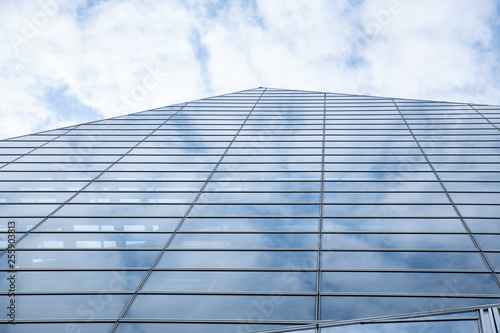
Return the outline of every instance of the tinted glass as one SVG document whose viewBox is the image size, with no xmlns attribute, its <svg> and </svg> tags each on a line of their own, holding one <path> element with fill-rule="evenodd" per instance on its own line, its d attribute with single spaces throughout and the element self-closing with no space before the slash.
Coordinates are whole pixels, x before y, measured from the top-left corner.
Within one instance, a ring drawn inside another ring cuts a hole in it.
<svg viewBox="0 0 500 333">
<path fill-rule="evenodd" d="M 317 253 L 313 251 L 215 251 L 188 251 L 176 250 L 174 251 L 166 251 L 159 262 L 158 267 L 179 268 L 271 268 L 306 269 L 317 268 Z"/>
<path fill-rule="evenodd" d="M 307 296 L 279 296 L 279 299 L 267 296 L 249 296 L 227 295 L 223 296 L 215 295 L 139 295 L 125 315 L 125 318 L 152 318 L 195 319 L 219 319 L 246 318 L 254 311 L 256 311 L 256 306 L 273 306 L 274 310 L 268 317 L 268 319 L 275 320 L 313 320 L 315 309 L 315 297 Z M 198 304 L 194 308 L 193 304 Z"/>
</svg>

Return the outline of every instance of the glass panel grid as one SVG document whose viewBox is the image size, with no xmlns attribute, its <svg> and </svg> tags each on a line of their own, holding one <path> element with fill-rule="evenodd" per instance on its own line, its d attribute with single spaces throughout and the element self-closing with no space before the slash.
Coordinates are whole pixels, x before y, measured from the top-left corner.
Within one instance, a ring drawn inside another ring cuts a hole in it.
<svg viewBox="0 0 500 333">
<path fill-rule="evenodd" d="M 70 308 L 105 294 L 107 310 L 95 317 L 106 321 L 108 332 L 126 332 L 136 329 L 206 331 L 216 327 L 219 331 L 251 331 L 309 324 L 329 320 L 343 320 L 420 311 L 486 305 L 500 302 L 499 194 L 500 136 L 494 110 L 474 105 L 260 88 L 7 140 L 0 144 L 0 215 L 7 217 L 0 224 L 0 246 L 5 249 L 9 243 L 8 219 L 16 222 L 18 295 L 23 312 L 18 321 L 36 320 L 51 329 L 63 322 L 81 322 L 81 330 L 91 330 L 83 316 Z M 0 264 L 0 285 L 5 286 L 11 270 L 2 252 Z M 39 313 L 35 310 L 44 302 L 55 303 Z M 2 303 L 10 297 L 2 293 Z"/>
</svg>

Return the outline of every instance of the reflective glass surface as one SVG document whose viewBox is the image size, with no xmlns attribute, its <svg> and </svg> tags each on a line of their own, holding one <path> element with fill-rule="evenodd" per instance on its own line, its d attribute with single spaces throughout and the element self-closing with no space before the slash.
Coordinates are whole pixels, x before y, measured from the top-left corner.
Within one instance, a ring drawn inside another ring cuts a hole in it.
<svg viewBox="0 0 500 333">
<path fill-rule="evenodd" d="M 159 218 L 137 217 L 120 217 L 94 218 L 86 217 L 80 218 L 60 217 L 51 217 L 42 223 L 37 230 L 40 231 L 67 231 L 90 232 L 110 232 L 114 231 L 137 232 L 173 232 L 182 218 Z"/>
<path fill-rule="evenodd" d="M 346 181 L 342 182 L 336 181 L 324 181 L 324 191 L 345 191 L 349 192 L 354 191 L 379 192 L 385 191 L 390 192 L 401 192 L 412 191 L 416 192 L 437 191 L 442 191 L 442 188 L 439 182 L 419 181 L 372 181 Z"/>
<path fill-rule="evenodd" d="M 476 320 L 468 320 L 466 321 L 462 320 L 460 321 L 452 321 L 414 322 L 392 323 L 378 323 L 349 325 L 324 328 L 321 329 L 321 333 L 366 333 L 399 332 L 416 333 L 423 332 L 436 333 L 445 332 L 470 333 L 479 332 L 478 324 Z"/>
<path fill-rule="evenodd" d="M 237 332 L 248 333 L 257 331 L 277 329 L 281 327 L 287 327 L 288 325 L 265 324 L 255 323 L 254 322 L 235 324 L 186 323 L 127 323 L 121 322 L 115 332 L 120 333 L 176 333 L 180 332 L 187 333 L 210 332 L 225 333 L 232 333 Z M 311 333 L 315 332 L 307 332 Z"/>
<path fill-rule="evenodd" d="M 411 203 L 449 203 L 449 200 L 444 193 L 386 193 L 367 193 L 345 192 L 339 193 L 324 193 L 323 199 L 325 203 Z"/>
<path fill-rule="evenodd" d="M 438 293 L 442 295 L 451 294 L 458 292 L 465 294 L 500 294 L 500 288 L 496 283 L 491 274 L 453 273 L 409 273 L 387 272 L 382 273 L 376 272 L 364 272 L 362 275 L 357 272 L 324 272 L 322 275 L 322 292 L 350 292 L 373 293 L 377 292 L 388 293 L 406 293 L 415 294 Z"/>
<path fill-rule="evenodd" d="M 73 203 L 181 203 L 183 204 L 192 202 L 196 196 L 196 193 L 123 193 L 80 193 L 70 201 Z"/>
<path fill-rule="evenodd" d="M 476 249 L 469 235 L 454 235 L 432 234 L 323 234 L 323 248 L 362 249 Z"/>
<path fill-rule="evenodd" d="M 316 292 L 316 272 L 209 272 L 175 271 L 154 272 L 141 290 L 150 291 L 187 291 L 192 292 L 197 291 L 226 292 Z"/>
<path fill-rule="evenodd" d="M 224 232 L 267 231 L 318 231 L 318 219 L 310 218 L 295 218 L 291 219 L 283 218 L 187 218 L 182 225 L 180 231 L 213 231 Z"/>
<path fill-rule="evenodd" d="M 177 234 L 169 248 L 259 248 L 317 248 L 317 234 L 232 234 L 228 233 L 222 234 L 197 234 L 192 233 L 188 234 Z"/>
<path fill-rule="evenodd" d="M 356 232 L 354 231 L 363 232 L 464 232 L 466 231 L 463 225 L 459 219 L 375 219 L 331 219 L 325 218 L 323 221 L 323 231 L 330 232 L 340 232 L 345 231 Z"/>
<path fill-rule="evenodd" d="M 120 216 L 127 217 L 131 216 L 146 217 L 177 216 L 183 216 L 189 207 L 188 205 L 180 205 L 144 204 L 140 205 L 134 204 L 127 205 L 111 204 L 92 204 L 79 204 L 65 205 L 53 215 L 56 216 L 73 216 L 77 217 L 92 216 L 98 217 L 103 216 L 107 216 L 111 217 Z"/>
<path fill-rule="evenodd" d="M 299 202 L 310 203 L 319 202 L 320 197 L 320 193 L 292 193 L 284 192 L 262 193 L 236 193 L 232 192 L 224 193 L 223 192 L 209 193 L 206 192 L 201 194 L 197 201 L 200 203 L 301 203 Z"/>
<path fill-rule="evenodd" d="M 311 251 L 188 251 L 177 250 L 173 251 L 166 251 L 159 262 L 158 267 L 179 268 L 275 268 L 280 269 L 284 268 L 289 269 L 315 269 L 317 266 L 317 252 Z"/>
<path fill-rule="evenodd" d="M 93 182 L 83 190 L 96 192 L 100 191 L 141 192 L 167 192 L 199 191 L 203 186 L 205 182 L 162 182 L 157 181 L 155 182 L 150 181 L 138 182 L 128 182 L 124 181 L 120 182 L 117 181 L 113 182 L 109 181 L 107 182 L 101 181 L 103 182 Z"/>
<path fill-rule="evenodd" d="M 30 323 L 22 324 L 16 323 L 16 325 L 4 325 L 3 329 L 5 333 L 29 333 L 35 330 L 40 333 L 44 333 L 61 332 L 67 331 L 71 332 L 71 330 L 78 332 L 84 333 L 105 332 L 112 328 L 113 324 L 109 323 L 60 323 L 56 324 L 52 323 L 51 324 L 43 323 Z"/>
<path fill-rule="evenodd" d="M 466 219 L 466 222 L 473 232 L 487 232 L 500 234 L 500 219 Z"/>
<path fill-rule="evenodd" d="M 91 320 L 95 319 L 112 318 L 117 317 L 126 303 L 130 299 L 130 295 L 118 295 L 106 294 L 105 299 L 98 294 L 92 295 L 17 295 L 16 298 L 17 307 L 24 309 L 16 313 L 17 320 L 27 320 L 52 318 L 56 319 Z"/>
<path fill-rule="evenodd" d="M 322 267 L 325 269 L 431 269 L 435 270 L 446 269 L 458 269 L 465 270 L 488 269 L 479 253 L 463 252 L 410 252 L 400 251 L 396 252 L 342 251 L 323 252 L 322 261 Z"/>
<path fill-rule="evenodd" d="M 307 296 L 294 296 L 272 295 L 266 296 L 210 295 L 138 295 L 129 310 L 125 315 L 125 318 L 159 318 L 182 319 L 214 319 L 251 318 L 252 313 L 262 307 L 271 308 L 274 310 L 266 317 L 271 320 L 313 320 L 315 309 L 315 297 Z"/>
<path fill-rule="evenodd" d="M 204 216 L 208 217 L 217 216 L 278 216 L 291 216 L 302 217 L 317 216 L 319 209 L 319 205 L 283 205 L 271 204 L 267 205 L 263 204 L 260 205 L 256 204 L 235 204 L 229 205 L 220 204 L 216 205 L 195 205 L 188 216 Z"/>
<path fill-rule="evenodd" d="M 341 217 L 456 217 L 457 215 L 452 205 L 434 204 L 425 206 L 425 210 L 423 205 L 411 205 L 405 204 L 393 205 L 389 204 L 367 205 L 359 205 L 355 204 L 343 205 L 338 204 L 336 205 L 329 204 L 324 206 L 324 216 Z"/>
<path fill-rule="evenodd" d="M 324 320 L 346 320 L 355 318 L 383 316 L 389 315 L 404 314 L 416 312 L 443 310 L 455 308 L 472 307 L 481 304 L 494 304 L 499 302 L 500 298 L 459 298 L 452 296 L 449 298 L 410 297 L 364 297 L 366 296 L 352 297 L 324 296 L 321 298 L 322 306 L 322 311 L 321 315 Z M 363 303 L 363 307 L 359 306 Z"/>
<path fill-rule="evenodd" d="M 236 181 L 218 182 L 212 181 L 207 183 L 205 190 L 208 191 L 236 191 L 234 192 L 243 191 L 288 191 L 292 192 L 307 191 L 321 191 L 321 182 L 305 181 L 291 181 L 287 182 L 281 181 L 269 181 L 247 182 Z"/>
<path fill-rule="evenodd" d="M 13 298 L 8 291 L 15 287 L 16 325 L 8 325 L 7 311 L 0 319 L 1 332 L 218 332 L 223 333 L 267 331 L 326 332 L 478 332 L 477 322 L 485 319 L 475 309 L 500 303 L 500 131 L 500 107 L 267 88 L 256 88 L 0 141 L 0 305 L 5 311 Z M 402 317 L 367 322 L 365 318 L 395 315 Z M 354 320 L 348 323 L 319 322 L 315 320 Z M 415 318 L 415 314 L 429 311 L 432 315 Z"/>
<path fill-rule="evenodd" d="M 18 292 L 64 292 L 87 291 L 98 292 L 127 291 L 134 291 L 145 274 L 145 271 L 127 271 L 120 270 L 116 271 L 70 271 L 18 272 L 16 278 L 19 285 Z M 0 272 L 2 290 L 9 290 L 9 284 L 7 278 L 9 274 L 5 272 Z"/>
<path fill-rule="evenodd" d="M 87 269 L 96 268 L 104 268 L 108 269 L 123 268 L 149 268 L 159 253 L 155 251 L 82 251 L 67 250 L 63 251 L 16 251 L 16 261 L 15 268 L 46 269 L 60 269 L 83 268 Z M 0 268 L 5 269 L 9 268 L 7 260 L 0 261 Z"/>
<path fill-rule="evenodd" d="M 45 233 L 31 233 L 19 243 L 18 248 L 46 248 L 50 249 L 59 248 L 81 248 L 88 249 L 111 248 L 162 248 L 171 236 L 171 234 L 165 233 L 156 233 L 154 234 L 140 233 L 53 233 L 49 234 Z"/>
</svg>

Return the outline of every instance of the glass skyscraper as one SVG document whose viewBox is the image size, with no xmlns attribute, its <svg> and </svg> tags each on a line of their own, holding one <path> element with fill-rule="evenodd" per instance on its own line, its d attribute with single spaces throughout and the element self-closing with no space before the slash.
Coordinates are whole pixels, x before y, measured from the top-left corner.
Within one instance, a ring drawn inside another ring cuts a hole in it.
<svg viewBox="0 0 500 333">
<path fill-rule="evenodd" d="M 492 106 L 264 88 L 258 88 L 0 141 L 0 323 L 0 332 L 79 333 L 101 332 L 118 333 L 140 332 L 185 333 L 299 332 L 306 333 L 389 332 L 498 332 L 500 295 L 500 107 Z"/>
</svg>

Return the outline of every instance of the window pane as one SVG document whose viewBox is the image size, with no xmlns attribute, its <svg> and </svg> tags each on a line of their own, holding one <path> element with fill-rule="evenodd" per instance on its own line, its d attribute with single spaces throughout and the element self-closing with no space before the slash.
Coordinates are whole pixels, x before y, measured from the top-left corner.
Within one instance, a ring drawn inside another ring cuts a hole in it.
<svg viewBox="0 0 500 333">
<path fill-rule="evenodd" d="M 466 203 L 473 204 L 500 204 L 500 193 L 451 193 L 450 195 L 454 203 L 463 204 L 461 203 L 468 204 Z M 500 192 L 500 186 L 499 189 Z"/>
<path fill-rule="evenodd" d="M 358 292 L 370 293 L 374 292 L 387 293 L 409 293 L 414 294 L 437 293 L 441 295 L 456 295 L 458 290 L 462 294 L 500 294 L 500 288 L 490 273 L 483 274 L 463 273 L 416 273 L 380 272 L 324 272 L 322 275 L 322 292 L 350 292 L 354 290 Z"/>
<path fill-rule="evenodd" d="M 479 253 L 463 252 L 350 252 L 342 251 L 336 252 L 324 251 L 322 259 L 323 261 L 323 268 L 328 269 L 434 269 L 438 270 L 449 269 L 460 269 L 469 270 L 482 269 L 486 271 L 487 267 Z"/>
<path fill-rule="evenodd" d="M 323 248 L 346 249 L 476 249 L 469 235 L 454 235 L 432 234 L 323 234 Z"/>
<path fill-rule="evenodd" d="M 158 251 L 74 251 L 69 250 L 65 251 L 16 251 L 18 266 L 15 268 L 51 268 L 55 269 L 64 268 L 106 268 L 111 269 L 115 268 L 138 267 L 142 267 L 149 268 L 158 255 Z M 7 268 L 7 261 L 0 261 L 0 267 Z"/>
<path fill-rule="evenodd" d="M 374 323 L 350 325 L 322 328 L 320 333 L 355 333 L 400 332 L 412 333 L 429 332 L 444 332 L 467 333 L 479 333 L 477 320 L 458 321 L 436 321 L 414 322 L 390 323 Z"/>
<path fill-rule="evenodd" d="M 60 292 L 83 291 L 103 292 L 106 293 L 112 291 L 135 291 L 146 272 L 144 271 L 126 271 L 121 270 L 117 271 L 66 271 L 52 272 L 48 271 L 38 272 L 16 272 L 17 291 L 22 292 Z M 9 290 L 7 277 L 8 273 L 4 272 L 0 274 L 1 279 L 0 284 L 2 290 Z"/>
<path fill-rule="evenodd" d="M 476 306 L 481 305 L 494 304 L 499 302 L 500 298 L 462 298 L 456 297 L 450 298 L 410 297 L 353 297 L 323 296 L 321 300 L 322 307 L 321 314 L 323 320 L 343 320 L 401 314 L 416 312 L 421 312 L 435 310 L 442 310 Z"/>
<path fill-rule="evenodd" d="M 172 204 L 142 204 L 138 205 L 112 204 L 70 204 L 72 205 L 66 204 L 54 214 L 54 216 L 83 217 L 103 217 L 107 216 L 112 217 L 120 216 L 127 217 L 133 216 L 142 217 L 160 217 L 164 216 L 173 217 L 178 216 L 183 217 L 190 205 Z"/>
<path fill-rule="evenodd" d="M 231 156 L 226 156 L 222 159 L 224 163 L 253 163 L 257 162 L 261 163 L 313 163 L 320 163 L 323 157 L 314 155 L 296 155 L 259 155 L 250 156 L 240 155 L 233 155 Z"/>
<path fill-rule="evenodd" d="M 498 192 L 500 187 L 500 182 L 444 182 L 445 187 L 450 191 L 456 191 L 477 192 Z"/>
<path fill-rule="evenodd" d="M 443 191 L 443 190 L 439 182 L 429 182 L 391 181 L 349 181 L 341 182 L 328 181 L 324 182 L 324 191 L 371 191 L 375 192 L 380 191 L 396 192 L 419 191 L 423 192 L 428 191 Z"/>
<path fill-rule="evenodd" d="M 4 171 L 0 171 L 0 180 L 20 180 L 25 181 L 29 180 L 42 181 L 54 181 L 69 180 L 73 181 L 88 180 L 92 180 L 100 174 L 99 172 L 71 172 L 67 171 L 63 172 L 24 172 Z"/>
<path fill-rule="evenodd" d="M 390 205 L 386 204 L 374 205 L 324 205 L 324 215 L 331 217 L 411 217 L 456 217 L 457 215 L 455 211 L 451 205 L 428 205 L 424 207 L 423 205 Z"/>
<path fill-rule="evenodd" d="M 328 193 L 329 192 L 323 194 L 323 199 L 325 203 L 410 203 L 449 203 L 448 197 L 443 193 L 358 193 L 354 192 Z"/>
<path fill-rule="evenodd" d="M 480 245 L 483 250 L 494 250 L 499 251 L 500 249 L 500 235 L 475 235 L 476 239 L 478 240 Z"/>
<path fill-rule="evenodd" d="M 149 278 L 142 290 L 149 291 L 188 291 L 233 292 L 271 292 L 275 293 L 286 292 L 316 292 L 316 272 L 210 272 L 188 271 L 155 271 Z"/>
<path fill-rule="evenodd" d="M 222 180 L 220 181 L 229 180 L 241 181 L 250 180 L 319 180 L 322 174 L 318 172 L 280 172 L 282 173 L 274 172 L 216 172 L 211 179 L 213 181 Z"/>
<path fill-rule="evenodd" d="M 96 232 L 124 231 L 133 232 L 172 232 L 182 219 L 180 218 L 157 218 L 135 217 L 127 217 L 118 218 L 117 217 L 99 218 L 70 218 L 68 217 L 64 218 L 51 217 L 42 223 L 37 230 L 40 231 L 73 231 Z"/>
<path fill-rule="evenodd" d="M 500 234 L 500 219 L 467 219 L 466 222 L 473 232 L 477 232 L 478 233 L 482 232 L 491 233 L 495 233 Z"/>
<path fill-rule="evenodd" d="M 91 183 L 87 188 L 86 186 L 85 191 L 122 191 L 126 192 L 141 191 L 162 192 L 171 191 L 175 192 L 192 191 L 198 191 L 204 186 L 204 182 L 152 182 L 101 182 L 97 181 Z"/>
<path fill-rule="evenodd" d="M 78 191 L 85 186 L 88 182 L 0 182 L 0 191 L 44 191 L 42 192 L 51 191 L 71 191 L 75 192 Z"/>
<path fill-rule="evenodd" d="M 34 295 L 29 296 L 23 295 L 16 295 L 16 307 L 23 310 L 16 313 L 16 320 L 21 319 L 25 320 L 32 319 L 43 319 L 47 318 L 56 319 L 82 319 L 82 311 L 86 310 L 85 315 L 98 319 L 107 318 L 116 318 L 123 309 L 130 297 L 129 295 L 117 295 L 107 294 L 104 300 L 98 295 L 46 295 L 42 296 Z M 89 305 L 89 301 L 97 302 L 99 310 Z"/>
<path fill-rule="evenodd" d="M 321 182 L 292 181 L 288 182 L 281 181 L 261 181 L 249 182 L 227 181 L 209 181 L 204 191 L 277 191 L 320 191 L 321 187 Z"/>
<path fill-rule="evenodd" d="M 145 164 L 139 163 L 117 163 L 108 170 L 113 171 L 211 171 L 215 168 L 216 164 L 205 164 L 197 163 L 185 164 L 175 163 L 177 164 L 169 163 L 149 163 Z"/>
<path fill-rule="evenodd" d="M 203 319 L 221 319 L 248 318 L 254 311 L 258 311 L 256 306 L 272 306 L 274 310 L 267 318 L 269 320 L 314 320 L 315 308 L 315 297 L 307 296 L 279 296 L 279 300 L 272 296 L 247 296 L 227 295 L 223 296 L 215 295 L 139 295 L 135 300 L 129 310 L 125 315 L 125 318 Z"/>
<path fill-rule="evenodd" d="M 270 193 L 266 192 L 254 193 L 245 193 L 241 192 L 237 193 L 231 192 L 226 193 L 222 192 L 208 193 L 204 192 L 200 196 L 196 203 L 311 203 L 320 201 L 320 193 L 302 193 L 276 192 Z M 178 196 L 182 198 L 182 195 Z"/>
<path fill-rule="evenodd" d="M 319 205 L 267 205 L 263 204 L 259 205 L 245 204 L 219 205 L 212 204 L 214 205 L 194 205 L 193 209 L 190 211 L 189 216 L 204 216 L 208 217 L 223 216 L 233 216 L 237 217 L 248 216 L 273 216 L 286 217 L 284 216 L 297 217 L 318 216 L 319 212 Z"/>
<path fill-rule="evenodd" d="M 500 271 L 500 253 L 496 252 L 498 253 L 486 253 L 486 256 L 493 266 L 493 267 L 497 272 Z"/>
<path fill-rule="evenodd" d="M 192 233 L 188 234 L 177 234 L 168 248 L 258 248 L 317 248 L 317 234 L 228 234 L 195 234 Z"/>
<path fill-rule="evenodd" d="M 466 231 L 459 219 L 361 219 L 357 218 L 349 219 L 333 219 L 323 218 L 323 231 L 366 231 L 393 232 L 464 232 Z"/>
<path fill-rule="evenodd" d="M 36 192 L 0 192 L 0 203 L 62 203 L 69 199 L 75 193 L 61 192 L 38 193 Z"/>
<path fill-rule="evenodd" d="M 136 180 L 140 181 L 157 180 L 188 180 L 186 181 L 195 180 L 206 180 L 211 173 L 205 172 L 142 172 L 107 172 L 98 178 L 101 180 L 113 180 L 132 181 Z"/>
<path fill-rule="evenodd" d="M 36 326 L 36 332 L 40 333 L 44 333 L 63 332 L 69 329 L 81 333 L 107 332 L 112 328 L 113 324 L 109 323 L 68 323 L 50 324 L 40 323 L 32 324 L 26 323 L 22 324 L 18 322 L 14 325 L 4 325 L 3 329 L 5 329 L 4 333 L 32 333 Z"/>
<path fill-rule="evenodd" d="M 42 204 L 9 204 L 11 205 L 4 204 L 0 204 L 0 216 L 12 218 L 17 217 L 44 217 L 52 213 L 55 209 L 59 207 L 58 205 Z"/>
<path fill-rule="evenodd" d="M 18 248 L 85 248 L 89 249 L 108 248 L 163 248 L 171 236 L 171 234 L 157 233 L 158 234 L 135 233 L 49 233 L 31 233 L 19 243 Z"/>
<path fill-rule="evenodd" d="M 422 163 L 394 163 L 364 164 L 342 163 L 328 163 L 324 165 L 326 171 L 392 171 L 396 172 L 413 171 L 432 171 L 428 164 Z"/>
<path fill-rule="evenodd" d="M 457 205 L 457 207 L 464 217 L 468 217 L 472 218 L 476 217 L 481 218 L 485 217 L 490 218 L 498 218 L 500 215 L 500 205 Z"/>
<path fill-rule="evenodd" d="M 248 231 L 318 231 L 318 219 L 294 218 L 287 219 L 281 218 L 198 218 L 187 218 L 182 225 L 181 231 L 218 231 L 222 232 L 227 231 L 237 231 L 241 232 Z"/>
<path fill-rule="evenodd" d="M 177 250 L 173 251 L 165 251 L 157 267 L 180 268 L 270 268 L 279 269 L 283 268 L 292 269 L 313 269 L 317 267 L 317 252 L 313 251 L 214 251 L 188 251 Z"/>
<path fill-rule="evenodd" d="M 120 323 L 115 333 L 136 333 L 140 332 L 157 333 L 193 333 L 206 332 L 229 333 L 242 332 L 240 333 L 249 332 L 247 333 L 263 330 L 270 330 L 289 326 L 291 325 L 261 324 L 252 322 L 249 320 L 248 322 L 237 324 L 224 324 L 202 323 L 123 323 L 125 322 Z M 315 332 L 307 332 L 311 333 Z"/>
<path fill-rule="evenodd" d="M 437 180 L 433 172 L 325 172 L 325 180 L 335 181 L 336 180 L 401 180 Z"/>
<path fill-rule="evenodd" d="M 274 164 L 261 164 L 263 163 L 255 164 L 248 164 L 239 163 L 237 164 L 220 164 L 217 169 L 217 171 L 280 171 L 321 171 L 321 164 L 304 163 L 300 164 L 289 164 L 291 163 L 281 164 L 276 163 Z"/>
<path fill-rule="evenodd" d="M 184 193 L 180 192 L 170 193 L 142 193 L 138 192 L 134 193 L 128 193 L 124 192 L 120 193 L 103 192 L 93 193 L 88 192 L 86 193 L 80 193 L 69 202 L 74 203 L 191 203 L 196 197 L 197 193 Z"/>
</svg>

